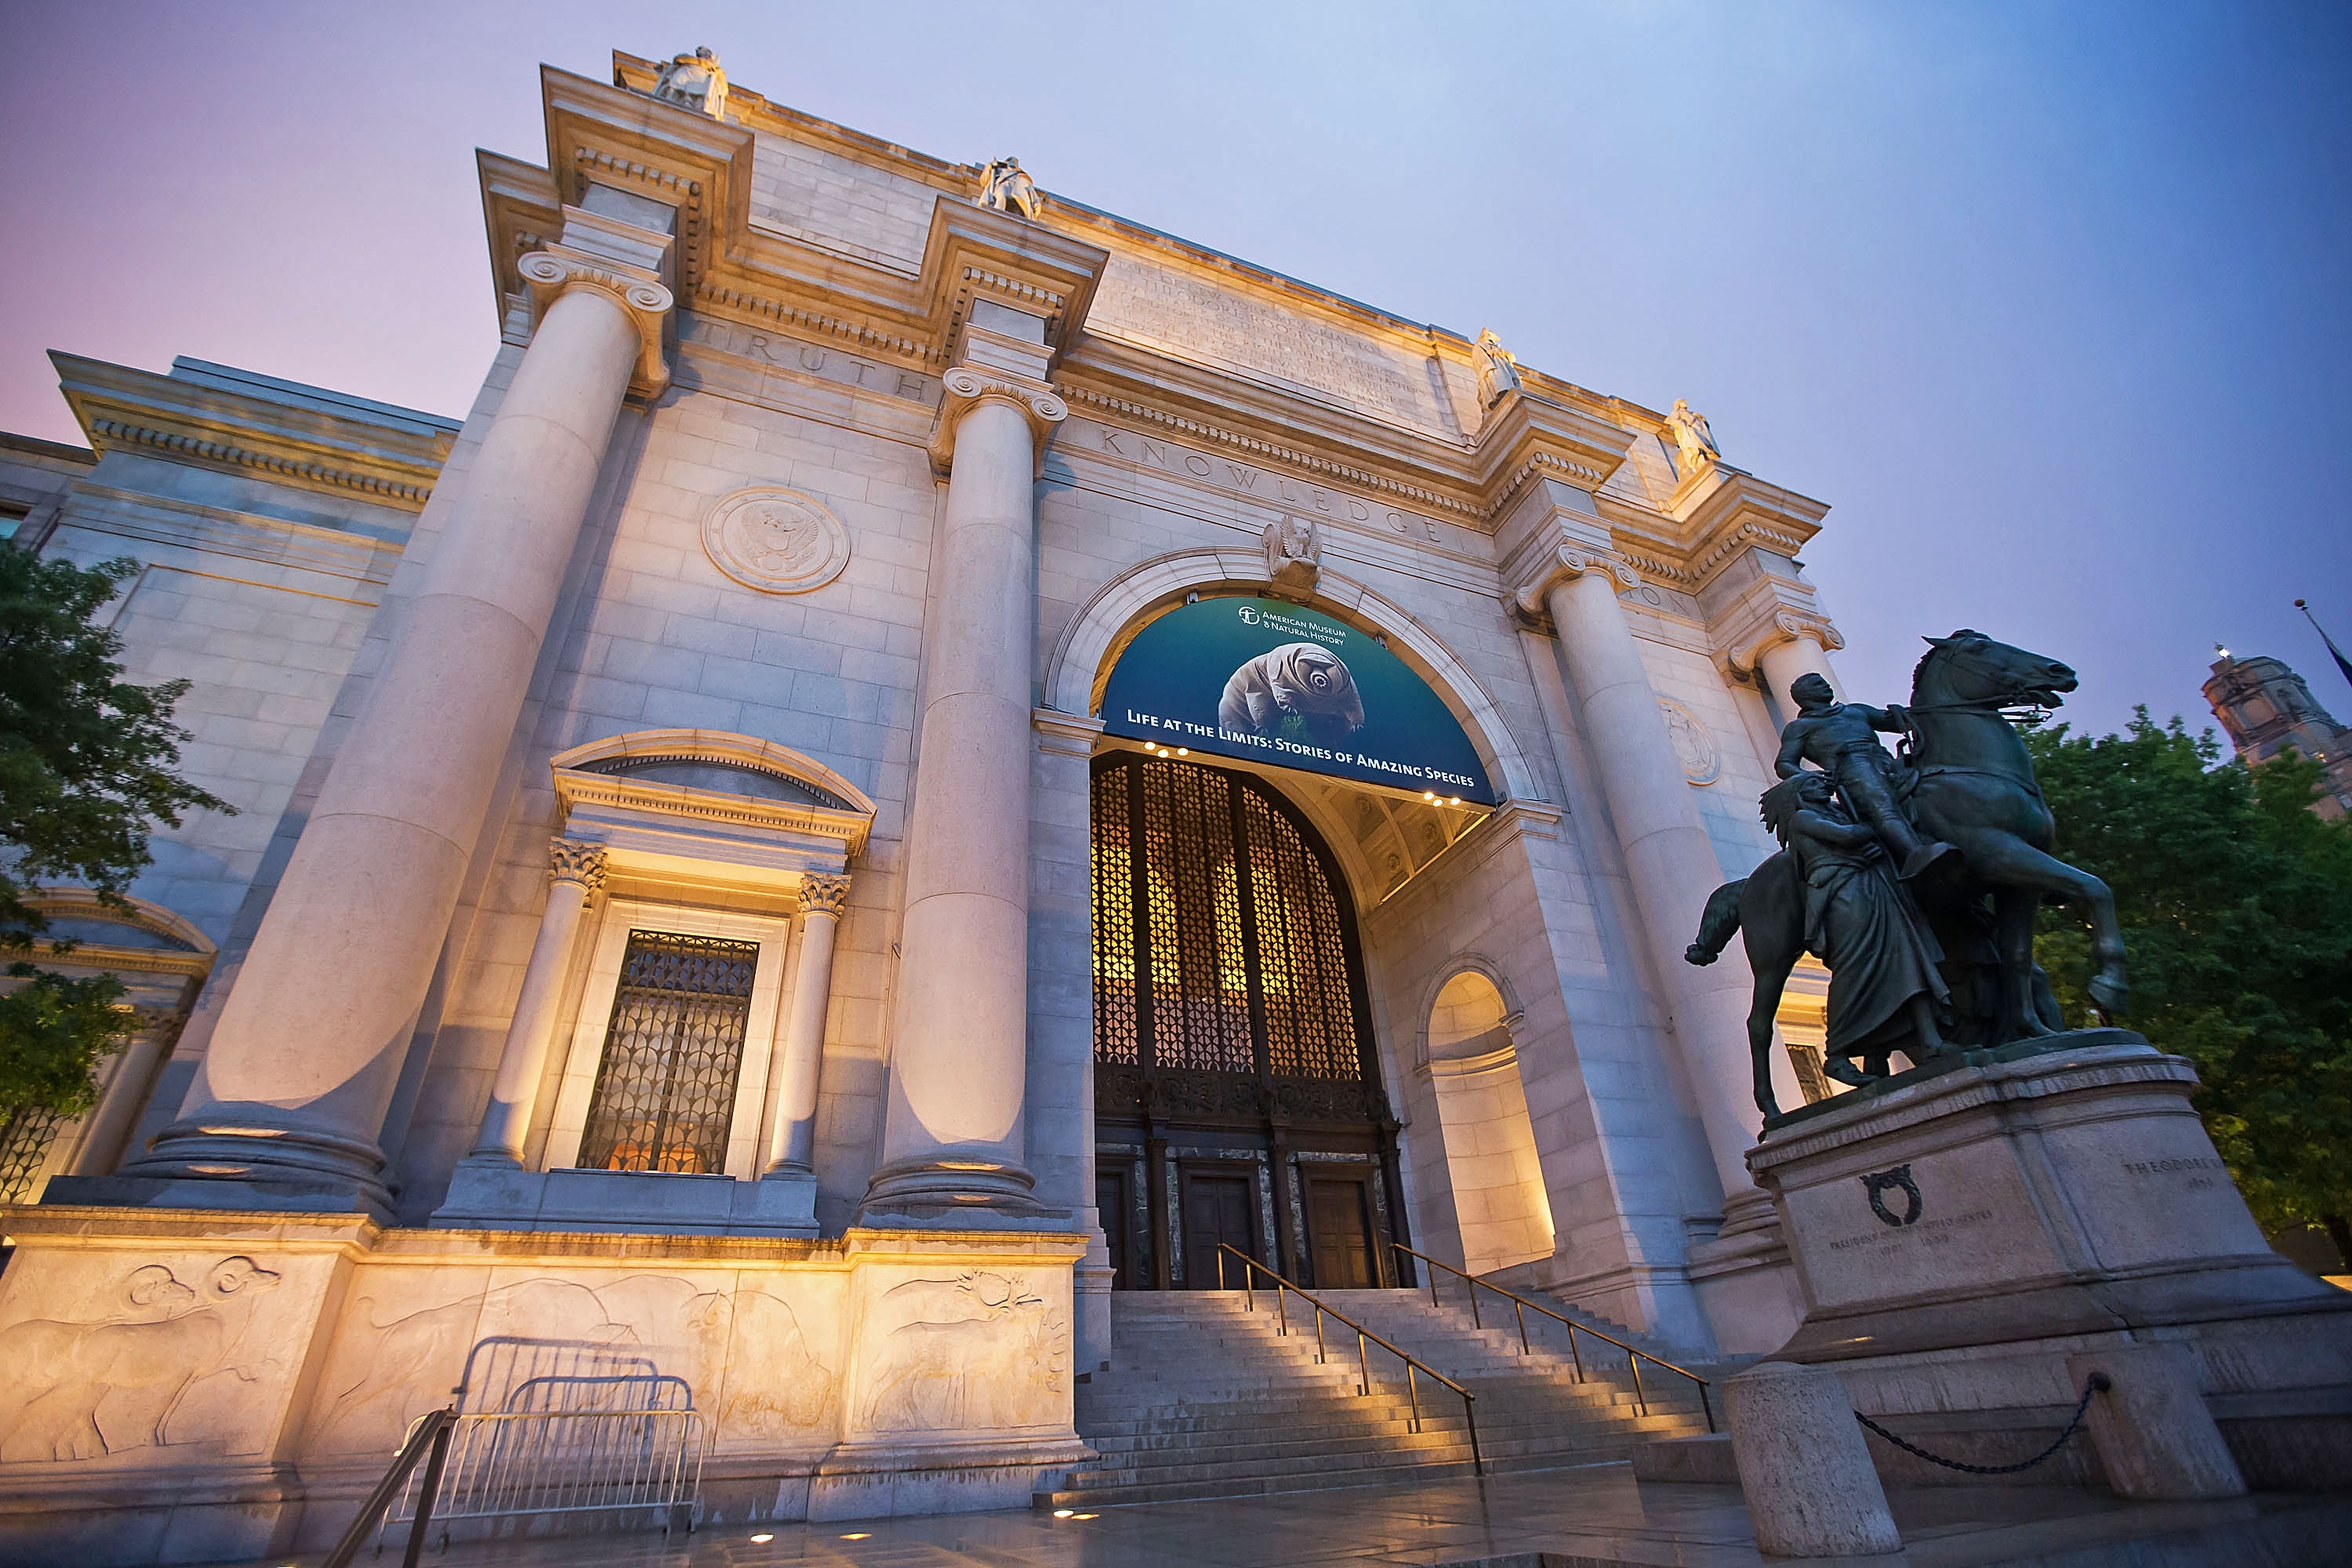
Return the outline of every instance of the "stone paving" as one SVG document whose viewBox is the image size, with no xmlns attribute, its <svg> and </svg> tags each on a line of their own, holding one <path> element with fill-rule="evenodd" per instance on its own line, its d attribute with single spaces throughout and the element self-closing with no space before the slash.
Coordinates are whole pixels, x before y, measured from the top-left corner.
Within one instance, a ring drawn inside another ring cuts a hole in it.
<svg viewBox="0 0 2352 1568">
<path fill-rule="evenodd" d="M 1265 1497 L 1102 1508 L 1064 1519 L 1029 1510 L 811 1524 L 710 1524 L 681 1542 L 649 1533 L 465 1544 L 423 1555 L 431 1568 L 767 1568 L 771 1563 L 848 1568 L 1297 1568 L 1356 1563 L 1434 1568 L 1801 1568 L 1808 1561 L 1760 1555 L 1738 1488 L 1634 1482 L 1629 1465 L 1612 1464 L 1486 1479 L 1418 1483 Z M 2062 1568 L 2199 1568 L 2210 1565 L 2313 1568 L 2341 1563 L 2340 1542 L 2352 1537 L 2352 1496 L 2269 1496 L 2210 1503 L 2137 1504 L 2066 1488 L 1899 1488 L 1888 1495 L 1906 1550 L 1892 1556 L 1833 1560 L 1847 1568 L 1963 1568 L 2029 1563 Z M 255 1568 L 311 1568 L 315 1555 L 251 1565 Z M 362 1552 L 359 1568 L 396 1562 L 388 1551 L 381 1560 Z"/>
</svg>

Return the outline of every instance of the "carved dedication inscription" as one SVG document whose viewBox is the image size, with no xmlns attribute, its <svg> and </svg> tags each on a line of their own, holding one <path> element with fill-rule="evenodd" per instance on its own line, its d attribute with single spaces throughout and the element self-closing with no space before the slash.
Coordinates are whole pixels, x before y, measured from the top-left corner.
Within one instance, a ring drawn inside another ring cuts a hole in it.
<svg viewBox="0 0 2352 1568">
<path fill-rule="evenodd" d="M 1228 365 L 1324 394 L 1366 414 L 1444 436 L 1457 436 L 1452 407 L 1440 392 L 1441 374 L 1432 356 L 1381 342 L 1378 337 L 1279 307 L 1134 258 L 1114 254 L 1106 268 L 1087 323 L 1090 331 Z"/>
</svg>

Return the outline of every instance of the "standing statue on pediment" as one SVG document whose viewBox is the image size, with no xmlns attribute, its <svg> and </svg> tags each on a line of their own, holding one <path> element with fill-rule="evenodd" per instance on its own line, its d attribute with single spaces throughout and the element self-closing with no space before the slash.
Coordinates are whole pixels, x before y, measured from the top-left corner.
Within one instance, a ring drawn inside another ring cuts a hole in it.
<svg viewBox="0 0 2352 1568">
<path fill-rule="evenodd" d="M 1312 520 L 1286 514 L 1263 530 L 1262 540 L 1269 579 L 1276 588 L 1306 595 L 1313 593 L 1319 576 L 1320 535 Z"/>
<path fill-rule="evenodd" d="M 727 79 L 718 56 L 709 47 L 698 47 L 690 54 L 681 54 L 661 67 L 652 94 L 658 100 L 674 103 L 723 120 L 727 93 Z"/>
<path fill-rule="evenodd" d="M 1008 156 L 991 163 L 984 173 L 982 188 L 976 200 L 978 205 L 994 210 L 1013 212 L 1033 219 L 1039 216 L 1042 206 L 1040 195 L 1027 173 L 1022 169 L 1017 158 Z"/>
<path fill-rule="evenodd" d="M 1519 390 L 1520 382 L 1514 357 L 1492 330 L 1481 331 L 1474 347 L 1474 357 L 1481 410 L 1491 408 L 1507 394 Z"/>
<path fill-rule="evenodd" d="M 1720 460 L 1721 455 L 1706 419 L 1691 409 L 1685 400 L 1677 399 L 1667 419 L 1679 447 L 1681 472 L 1686 477 L 1702 467 Z"/>
</svg>

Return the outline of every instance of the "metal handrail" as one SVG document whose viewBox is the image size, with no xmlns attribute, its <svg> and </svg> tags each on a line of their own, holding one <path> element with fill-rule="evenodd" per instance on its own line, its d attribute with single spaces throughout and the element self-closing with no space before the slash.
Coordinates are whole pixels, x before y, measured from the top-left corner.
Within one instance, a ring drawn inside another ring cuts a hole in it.
<svg viewBox="0 0 2352 1568">
<path fill-rule="evenodd" d="M 1476 1290 L 1483 1287 L 1514 1302 L 1523 1354 L 1531 1353 L 1524 1313 L 1528 1307 L 1567 1326 L 1571 1356 L 1579 1383 L 1586 1379 L 1576 1339 L 1579 1331 L 1627 1352 L 1637 1409 L 1644 1417 L 1649 1414 L 1638 1363 L 1643 1360 L 1691 1380 L 1696 1384 L 1709 1434 L 1716 1431 L 1707 1379 L 1560 1313 L 1404 1245 L 1391 1241 L 1392 1247 L 1467 1281 L 1475 1327 L 1483 1328 Z M 1431 1281 L 1432 1305 L 1439 1304 L 1437 1276 L 1433 1272 Z"/>
<path fill-rule="evenodd" d="M 1360 1394 L 1371 1394 L 1367 1342 L 1376 1343 L 1400 1358 L 1406 1364 L 1412 1416 L 1410 1430 L 1417 1434 L 1423 1429 L 1415 1373 L 1425 1373 L 1462 1397 L 1475 1476 L 1485 1476 L 1475 1416 L 1475 1395 L 1460 1384 L 1375 1333 L 1245 1253 L 1222 1241 L 1217 1246 L 1219 1289 L 1226 1289 L 1226 1254 L 1244 1265 L 1245 1310 L 1255 1311 L 1254 1271 L 1265 1274 L 1276 1285 L 1279 1334 L 1288 1335 L 1286 1292 L 1297 1294 L 1316 1309 L 1317 1360 L 1320 1364 L 1328 1359 L 1322 1318 L 1328 1314 L 1358 1333 Z"/>
<path fill-rule="evenodd" d="M 458 1420 L 454 1406 L 430 1412 L 414 1422 L 391 1468 L 362 1505 L 357 1517 L 323 1563 L 321 1568 L 347 1568 L 398 1495 L 420 1458 L 431 1450 L 420 1490 L 415 1519 L 404 1552 L 404 1568 L 417 1568 L 421 1548 L 429 1526 L 448 1450 L 450 1436 Z"/>
</svg>

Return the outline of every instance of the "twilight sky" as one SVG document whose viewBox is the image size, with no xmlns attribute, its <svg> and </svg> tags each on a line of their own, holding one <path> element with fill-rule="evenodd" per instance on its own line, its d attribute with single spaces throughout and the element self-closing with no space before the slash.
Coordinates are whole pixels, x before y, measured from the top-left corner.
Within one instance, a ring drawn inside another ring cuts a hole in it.
<svg viewBox="0 0 2352 1568">
<path fill-rule="evenodd" d="M 1855 696 L 1900 699 L 1922 634 L 1969 625 L 2074 663 L 2084 682 L 2067 716 L 2110 730 L 2138 702 L 2207 721 L 2199 690 L 2213 642 L 2287 658 L 2339 718 L 2352 719 L 2352 695 L 2290 602 L 2300 595 L 2352 643 L 2352 504 L 2329 483 L 2352 422 L 2352 8 L 2335 4 L 1740 4 L 1072 5 L 522 3 L 0 2 L 0 43 L 16 68 L 0 105 L 0 216 L 9 286 L 0 292 L 0 428 L 79 442 L 43 353 L 51 347 L 159 370 L 182 353 L 455 416 L 465 412 L 496 343 L 473 147 L 544 161 L 536 65 L 607 79 L 612 47 L 655 58 L 709 43 L 739 84 L 810 111 L 958 162 L 1016 153 L 1045 188 L 1465 334 L 1491 325 L 1526 363 L 1661 409 L 1681 395 L 1709 417 L 1728 461 L 1833 504 L 1807 563 L 1851 645 L 1837 662 Z"/>
</svg>

